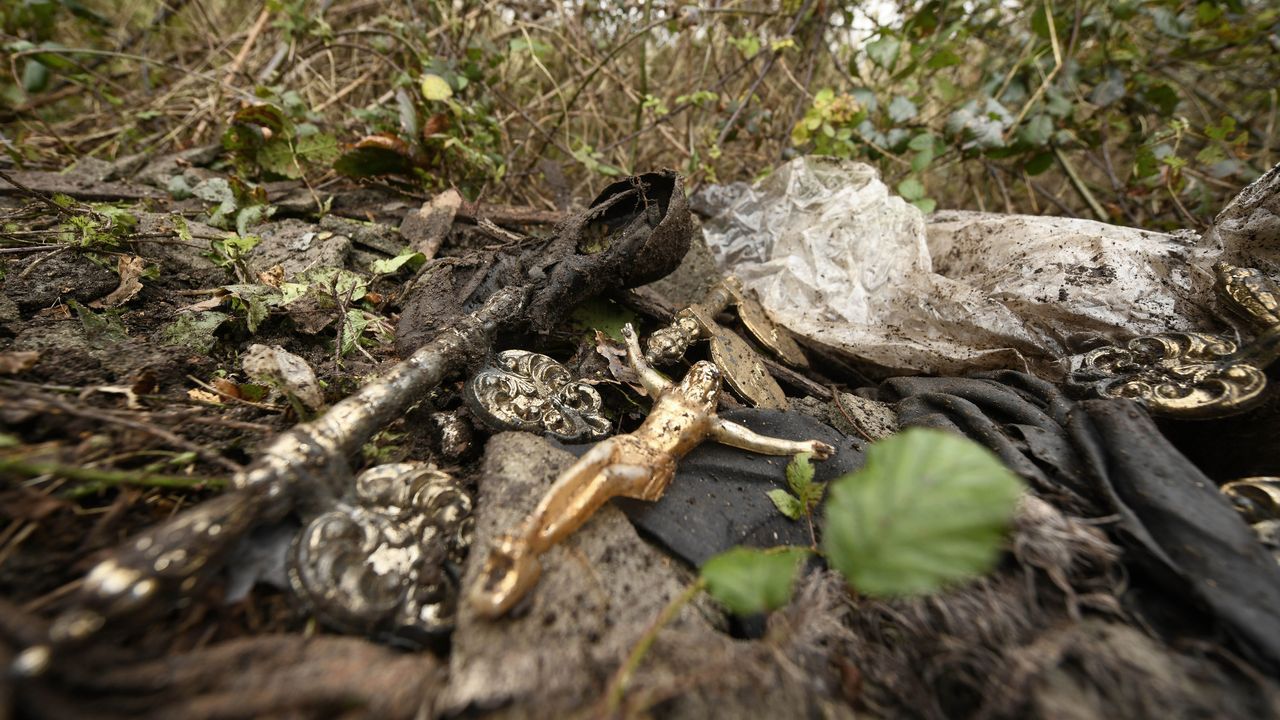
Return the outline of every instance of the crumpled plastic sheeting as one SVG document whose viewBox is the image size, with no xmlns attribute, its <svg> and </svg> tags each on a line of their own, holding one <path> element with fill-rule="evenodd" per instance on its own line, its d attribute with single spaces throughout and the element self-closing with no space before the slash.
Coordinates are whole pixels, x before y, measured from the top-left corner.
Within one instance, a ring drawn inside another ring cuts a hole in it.
<svg viewBox="0 0 1280 720">
<path fill-rule="evenodd" d="M 1280 163 L 1243 190 L 1221 211 L 1205 234 L 1208 241 L 1221 245 L 1224 258 L 1233 264 L 1257 268 L 1272 274 L 1280 273 Z"/>
<path fill-rule="evenodd" d="M 958 373 L 980 369 L 1025 368 L 1053 377 L 1066 371 L 1060 360 L 1087 339 L 1121 340 L 1136 334 L 1209 327 L 1204 299 L 1212 281 L 1209 256 L 1217 250 L 1189 235 L 1168 235 L 1075 219 L 960 212 L 936 213 L 927 225 L 922 212 L 890 193 L 873 167 L 860 163 L 801 157 L 788 163 L 754 186 L 738 184 L 707 189 L 694 200 L 693 207 L 706 215 L 705 236 L 721 268 L 740 277 L 776 320 L 800 335 L 837 347 L 893 373 Z"/>
</svg>

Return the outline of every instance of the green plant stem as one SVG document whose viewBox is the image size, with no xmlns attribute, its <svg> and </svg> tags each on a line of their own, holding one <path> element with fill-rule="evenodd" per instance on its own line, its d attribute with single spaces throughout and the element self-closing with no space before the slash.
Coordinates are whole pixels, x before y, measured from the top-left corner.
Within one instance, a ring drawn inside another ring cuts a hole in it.
<svg viewBox="0 0 1280 720">
<path fill-rule="evenodd" d="M 50 475 L 92 484 L 84 488 L 78 488 L 71 493 L 73 497 L 93 492 L 102 487 L 126 484 L 150 487 L 189 489 L 220 489 L 226 486 L 226 480 L 222 478 L 179 476 L 115 470 L 108 470 L 11 459 L 0 459 L 0 471 L 31 477 Z"/>
<path fill-rule="evenodd" d="M 634 673 L 639 667 L 662 629 L 674 619 L 678 612 L 701 593 L 705 588 L 705 580 L 700 579 L 687 587 L 680 595 L 667 604 L 653 623 L 640 638 L 623 664 L 615 675 L 607 692 L 605 716 L 615 715 L 623 700 Z"/>
<path fill-rule="evenodd" d="M 1085 184 L 1073 166 L 1058 147 L 1054 145 L 1053 153 L 1069 179 L 1072 185 L 1087 203 L 1099 221 L 1109 222 L 1109 217 L 1104 209 Z"/>
<path fill-rule="evenodd" d="M 639 87 L 640 100 L 636 108 L 633 124 L 633 133 L 636 138 L 632 141 L 630 170 L 635 173 L 639 149 L 638 134 L 643 124 L 643 118 L 644 106 L 649 94 L 649 88 L 647 66 L 647 41 L 641 41 L 638 48 L 639 64 Z M 652 4 L 650 0 L 645 0 L 643 21 L 647 27 L 652 21 Z"/>
</svg>

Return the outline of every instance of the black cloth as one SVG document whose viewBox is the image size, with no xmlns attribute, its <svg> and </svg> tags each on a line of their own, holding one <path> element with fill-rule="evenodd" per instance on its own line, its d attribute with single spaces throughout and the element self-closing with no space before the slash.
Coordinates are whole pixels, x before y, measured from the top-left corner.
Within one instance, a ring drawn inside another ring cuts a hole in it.
<svg viewBox="0 0 1280 720">
<path fill-rule="evenodd" d="M 963 378 L 897 378 L 884 382 L 871 396 L 897 405 L 900 423 L 938 428 L 961 433 L 992 449 L 1041 494 L 1086 517 L 1117 516 L 1119 521 L 1106 525 L 1126 551 L 1126 560 L 1166 592 L 1159 602 L 1176 606 L 1189 599 L 1208 612 L 1252 660 L 1273 672 L 1280 670 L 1280 568 L 1209 478 L 1170 444 L 1141 407 L 1127 400 L 1069 401 L 1051 385 L 1025 374 L 1008 371 Z"/>
</svg>

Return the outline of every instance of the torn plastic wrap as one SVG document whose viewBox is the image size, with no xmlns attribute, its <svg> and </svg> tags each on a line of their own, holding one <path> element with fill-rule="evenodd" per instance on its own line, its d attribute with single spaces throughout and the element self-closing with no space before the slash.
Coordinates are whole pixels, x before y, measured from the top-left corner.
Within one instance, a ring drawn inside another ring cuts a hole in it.
<svg viewBox="0 0 1280 720">
<path fill-rule="evenodd" d="M 1028 368 L 1052 377 L 1065 371 L 1059 359 L 1075 351 L 1081 341 L 1099 336 L 1113 342 L 1137 334 L 1210 327 L 1203 301 L 1213 278 L 1208 268 L 1217 248 L 1188 235 L 1169 235 L 1075 219 L 944 211 L 926 219 L 918 209 L 893 195 L 866 164 L 804 157 L 787 164 L 753 187 L 740 184 L 710 188 L 699 195 L 694 206 L 709 216 L 704 226 L 708 243 L 722 269 L 740 277 L 775 318 L 796 333 L 843 350 L 894 373 L 953 373 L 1003 367 Z"/>
</svg>

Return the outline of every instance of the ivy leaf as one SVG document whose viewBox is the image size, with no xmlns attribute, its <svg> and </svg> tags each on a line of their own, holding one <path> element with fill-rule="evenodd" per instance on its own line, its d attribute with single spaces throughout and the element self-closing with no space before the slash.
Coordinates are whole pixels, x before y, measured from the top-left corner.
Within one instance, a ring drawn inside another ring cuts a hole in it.
<svg viewBox="0 0 1280 720">
<path fill-rule="evenodd" d="M 912 428 L 870 446 L 863 469 L 834 481 L 826 513 L 823 547 L 829 561 L 861 594 L 888 596 L 924 593 L 988 570 L 998 557 L 1002 536 L 1022 491 L 1022 484 L 991 452 L 964 437 L 930 429 Z"/>
<path fill-rule="evenodd" d="M 901 41 L 894 37 L 886 35 L 866 45 L 866 51 L 869 58 L 877 65 L 887 70 L 892 68 L 898 56 L 901 46 Z"/>
<path fill-rule="evenodd" d="M 780 512 L 785 516 L 792 520 L 799 520 L 804 514 L 804 507 L 800 499 L 781 488 L 775 488 L 767 493 L 768 496 Z"/>
<path fill-rule="evenodd" d="M 737 547 L 720 554 L 708 560 L 701 569 L 701 577 L 706 583 L 709 595 L 736 615 L 749 615 L 776 609 L 788 601 L 798 568 L 809 552 L 806 548 L 786 547 L 764 550 Z"/>
</svg>

